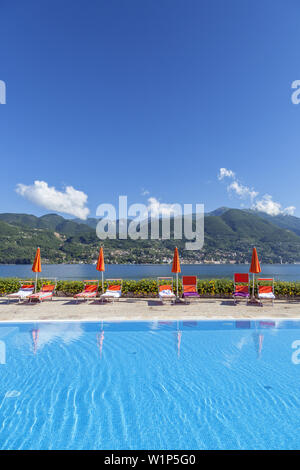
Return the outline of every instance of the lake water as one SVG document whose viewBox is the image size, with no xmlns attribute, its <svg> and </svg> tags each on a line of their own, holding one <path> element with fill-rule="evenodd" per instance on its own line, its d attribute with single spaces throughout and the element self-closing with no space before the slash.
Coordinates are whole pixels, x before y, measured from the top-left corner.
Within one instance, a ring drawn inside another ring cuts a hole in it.
<svg viewBox="0 0 300 470">
<path fill-rule="evenodd" d="M 162 264 L 160 265 L 151 264 L 143 265 L 106 265 L 105 278 L 112 278 L 132 279 L 153 278 L 161 276 L 171 276 L 171 265 Z M 76 264 L 64 265 L 60 264 L 58 265 L 43 265 L 41 277 L 55 277 L 59 280 L 75 280 L 94 279 L 102 276 L 96 269 L 96 265 L 80 264 Z M 199 279 L 220 278 L 233 278 L 234 272 L 248 272 L 250 265 L 181 265 L 182 275 L 197 275 Z M 300 264 L 292 265 L 277 265 L 262 265 L 262 276 L 273 277 L 277 280 L 292 281 L 300 281 Z M 9 277 L 28 278 L 33 276 L 31 269 L 31 265 L 0 265 L 0 277 Z"/>
</svg>

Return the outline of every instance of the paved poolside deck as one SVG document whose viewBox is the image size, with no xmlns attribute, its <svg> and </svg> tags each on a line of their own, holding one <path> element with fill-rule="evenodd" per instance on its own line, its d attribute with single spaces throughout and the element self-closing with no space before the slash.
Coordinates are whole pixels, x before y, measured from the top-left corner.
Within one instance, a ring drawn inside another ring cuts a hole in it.
<svg viewBox="0 0 300 470">
<path fill-rule="evenodd" d="M 8 304 L 4 298 L 0 298 L 0 321 L 56 321 L 60 320 L 95 321 L 99 320 L 112 321 L 127 321 L 192 319 L 197 320 L 242 318 L 246 319 L 289 318 L 300 318 L 300 302 L 292 301 L 288 302 L 279 300 L 275 302 L 274 307 L 267 303 L 263 307 L 241 304 L 235 306 L 231 299 L 200 299 L 187 305 L 183 303 L 173 305 L 163 304 L 157 299 L 123 299 L 114 303 L 101 303 L 97 300 L 76 304 L 72 298 L 55 298 L 51 301 L 46 301 L 42 303 L 20 303 L 12 302 Z"/>
</svg>

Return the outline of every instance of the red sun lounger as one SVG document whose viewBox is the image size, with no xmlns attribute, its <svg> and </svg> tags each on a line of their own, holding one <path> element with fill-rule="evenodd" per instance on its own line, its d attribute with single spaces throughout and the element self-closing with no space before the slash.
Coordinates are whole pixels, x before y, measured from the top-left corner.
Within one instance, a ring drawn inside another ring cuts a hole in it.
<svg viewBox="0 0 300 470">
<path fill-rule="evenodd" d="M 182 276 L 183 296 L 183 297 L 186 301 L 189 300 L 193 299 L 200 298 L 200 296 L 197 289 L 197 276 Z"/>
<path fill-rule="evenodd" d="M 249 284 L 249 274 L 247 273 L 235 273 L 234 276 L 234 291 L 233 296 L 235 305 L 237 302 L 237 300 L 246 300 L 248 304 L 248 302 L 250 297 Z"/>
<path fill-rule="evenodd" d="M 96 298 L 98 290 L 98 281 L 84 281 L 85 283 L 84 290 L 81 292 L 73 296 L 75 297 L 77 304 L 79 300 L 86 300 L 94 298 Z"/>
<path fill-rule="evenodd" d="M 40 302 L 44 301 L 45 300 L 53 300 L 53 297 L 55 289 L 55 283 L 54 285 L 50 284 L 52 285 L 43 285 L 40 291 L 40 292 L 30 295 L 29 300 L 36 300 Z"/>
</svg>

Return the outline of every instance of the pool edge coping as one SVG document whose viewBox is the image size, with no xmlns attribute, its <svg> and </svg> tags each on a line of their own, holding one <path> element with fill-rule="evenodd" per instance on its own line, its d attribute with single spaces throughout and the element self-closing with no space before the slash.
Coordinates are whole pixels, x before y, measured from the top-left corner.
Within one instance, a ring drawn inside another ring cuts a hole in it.
<svg viewBox="0 0 300 470">
<path fill-rule="evenodd" d="M 169 319 L 171 318 L 147 319 L 87 319 L 72 319 L 34 320 L 18 320 L 14 319 L 10 320 L 0 320 L 0 325 L 6 323 L 73 323 L 99 323 L 103 322 L 110 323 L 140 323 L 161 322 L 194 321 L 201 321 L 205 322 L 212 321 L 274 321 L 300 321 L 300 317 L 256 317 L 258 318 L 236 317 L 220 318 L 214 317 L 210 318 L 206 318 L 184 317 L 186 318 Z"/>
</svg>

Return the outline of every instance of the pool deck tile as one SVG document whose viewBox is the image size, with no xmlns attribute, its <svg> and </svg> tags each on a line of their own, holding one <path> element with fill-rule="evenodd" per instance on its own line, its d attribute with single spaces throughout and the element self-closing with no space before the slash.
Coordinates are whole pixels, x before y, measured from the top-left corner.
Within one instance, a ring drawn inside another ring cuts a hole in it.
<svg viewBox="0 0 300 470">
<path fill-rule="evenodd" d="M 46 301 L 42 303 L 21 303 L 11 302 L 7 304 L 5 298 L 0 298 L 0 321 L 18 322 L 23 321 L 89 321 L 129 321 L 158 320 L 165 319 L 169 320 L 188 319 L 200 320 L 219 319 L 223 320 L 240 318 L 251 319 L 281 318 L 286 319 L 292 318 L 300 319 L 300 302 L 277 300 L 272 308 L 271 304 L 266 304 L 262 307 L 242 304 L 234 305 L 231 299 L 202 299 L 186 304 L 182 303 L 173 305 L 163 304 L 157 299 L 125 299 L 112 303 L 101 303 L 97 300 L 76 304 L 72 298 L 55 298 L 51 301 Z"/>
</svg>

